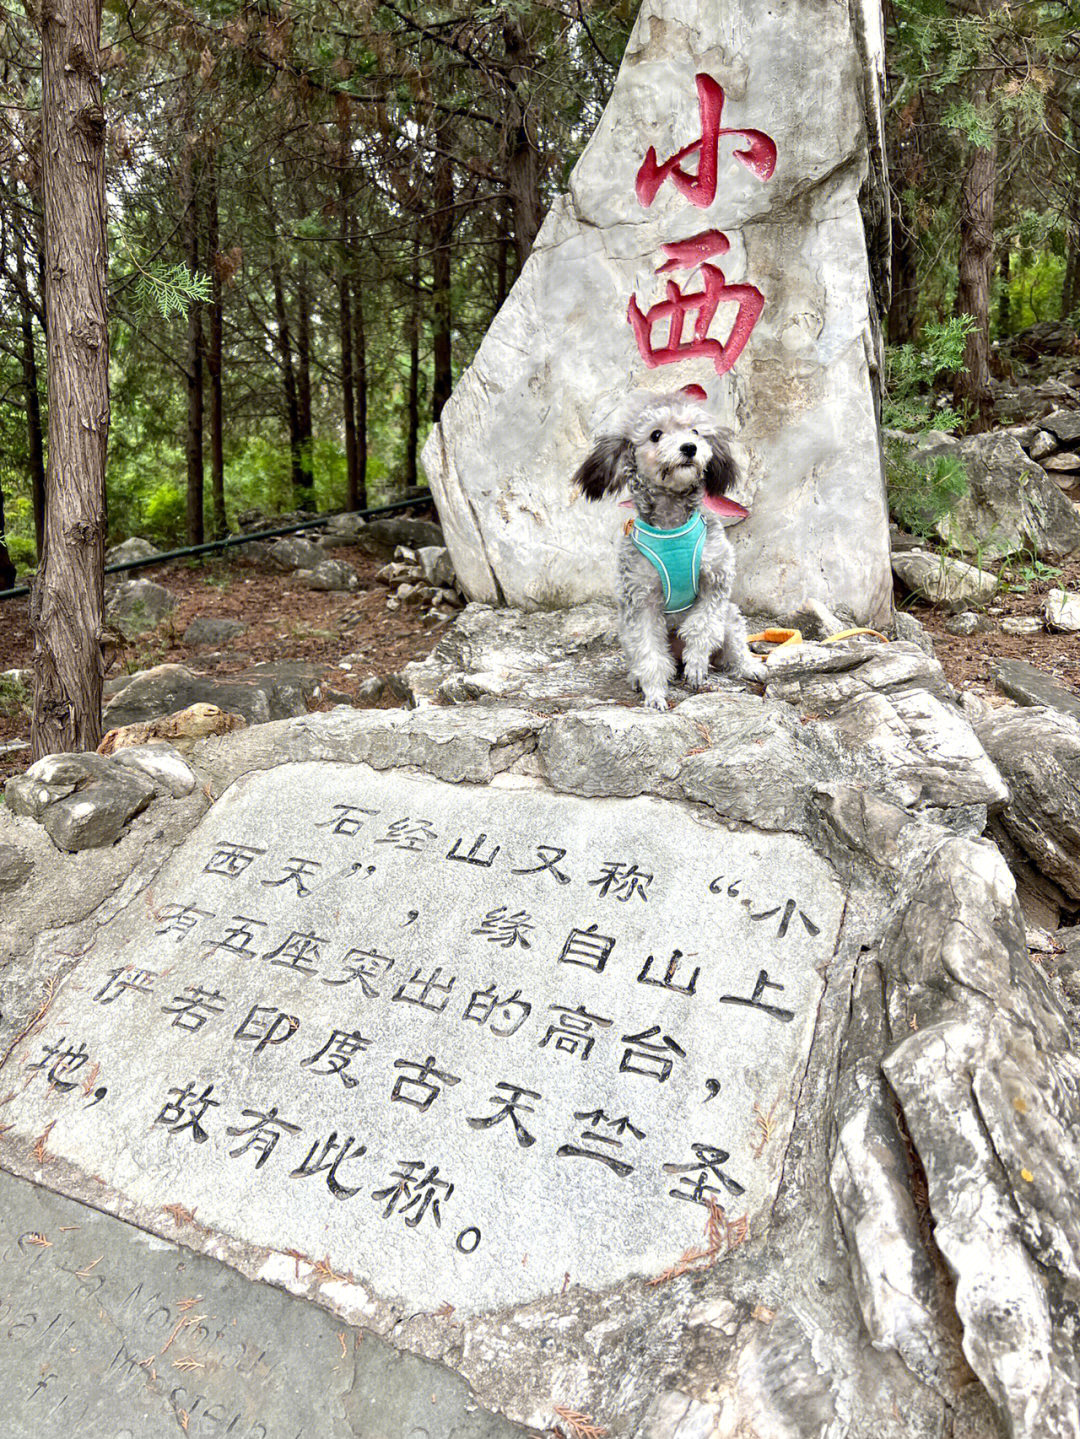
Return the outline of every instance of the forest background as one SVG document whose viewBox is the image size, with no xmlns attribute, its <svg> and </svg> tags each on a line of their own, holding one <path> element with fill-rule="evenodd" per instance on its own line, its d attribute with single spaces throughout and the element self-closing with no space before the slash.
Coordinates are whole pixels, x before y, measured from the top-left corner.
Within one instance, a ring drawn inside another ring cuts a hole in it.
<svg viewBox="0 0 1080 1439">
<path fill-rule="evenodd" d="M 101 28 L 108 204 L 111 417 L 106 478 L 109 542 L 137 533 L 164 545 L 220 536 L 243 510 L 342 509 L 398 499 L 423 480 L 416 465 L 425 436 L 528 255 L 549 202 L 561 189 L 603 110 L 637 9 L 637 0 L 496 0 L 488 4 L 358 0 L 270 0 L 252 5 L 105 2 Z M 889 0 L 886 7 L 893 286 L 886 327 L 890 351 L 892 424 L 976 428 L 989 422 L 988 384 L 1000 340 L 1042 320 L 1077 321 L 1080 308 L 1080 15 L 1067 0 Z M 37 562 L 43 516 L 47 426 L 44 357 L 40 14 L 30 1 L 0 13 L 0 590 Z M 807 124 L 828 125 L 808 100 Z"/>
</svg>

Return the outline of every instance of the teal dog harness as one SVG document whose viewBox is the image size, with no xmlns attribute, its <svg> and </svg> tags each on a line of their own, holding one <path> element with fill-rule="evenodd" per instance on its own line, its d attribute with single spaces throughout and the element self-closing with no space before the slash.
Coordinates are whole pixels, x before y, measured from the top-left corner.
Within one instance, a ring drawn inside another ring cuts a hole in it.
<svg viewBox="0 0 1080 1439">
<path fill-rule="evenodd" d="M 691 607 L 698 594 L 701 557 L 706 537 L 706 525 L 701 513 L 696 513 L 683 525 L 674 529 L 662 529 L 647 524 L 639 519 L 635 519 L 630 537 L 636 548 L 652 563 L 659 573 L 663 587 L 665 613 L 678 613 Z"/>
</svg>

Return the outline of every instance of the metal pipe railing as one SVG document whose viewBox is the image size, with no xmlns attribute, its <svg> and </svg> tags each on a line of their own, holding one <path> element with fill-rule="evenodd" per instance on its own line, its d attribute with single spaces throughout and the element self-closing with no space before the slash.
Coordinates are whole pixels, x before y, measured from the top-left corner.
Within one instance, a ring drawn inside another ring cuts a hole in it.
<svg viewBox="0 0 1080 1439">
<path fill-rule="evenodd" d="M 138 569 L 161 564 L 174 559 L 198 555 L 259 540 L 278 537 L 308 529 L 322 527 L 339 514 L 356 514 L 366 519 L 432 503 L 429 490 L 426 494 L 411 499 L 398 501 L 382 506 L 354 511 L 343 510 L 324 514 L 287 526 L 255 532 L 230 535 L 224 539 L 157 554 L 151 557 L 105 566 L 106 574 Z M 24 585 L 0 591 L 0 601 L 30 594 L 30 585 Z"/>
</svg>

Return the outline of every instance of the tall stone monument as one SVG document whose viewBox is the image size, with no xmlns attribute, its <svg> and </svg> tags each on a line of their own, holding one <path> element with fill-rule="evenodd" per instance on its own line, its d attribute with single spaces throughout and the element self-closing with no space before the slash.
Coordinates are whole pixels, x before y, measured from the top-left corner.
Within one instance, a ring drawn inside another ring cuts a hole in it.
<svg viewBox="0 0 1080 1439">
<path fill-rule="evenodd" d="M 570 483 L 596 423 L 628 389 L 698 387 L 737 439 L 750 518 L 731 531 L 738 557 L 737 600 L 754 614 L 783 615 L 811 596 L 861 623 L 883 624 L 891 611 L 887 519 L 875 407 L 877 348 L 873 279 L 880 273 L 882 200 L 880 121 L 883 42 L 877 1 L 792 0 L 777 6 L 730 0 L 645 0 L 607 108 L 563 195 L 553 204 L 523 272 L 445 408 L 422 454 L 457 572 L 472 598 L 533 608 L 565 606 L 612 594 L 614 538 L 625 514 L 609 501 L 600 515 L 573 494 Z"/>
</svg>

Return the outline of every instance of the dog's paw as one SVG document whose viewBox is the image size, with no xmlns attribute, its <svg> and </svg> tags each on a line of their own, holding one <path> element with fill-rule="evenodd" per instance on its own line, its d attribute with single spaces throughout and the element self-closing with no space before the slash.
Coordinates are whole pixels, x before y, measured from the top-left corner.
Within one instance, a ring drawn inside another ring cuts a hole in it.
<svg viewBox="0 0 1080 1439">
<path fill-rule="evenodd" d="M 669 703 L 666 691 L 651 691 L 644 694 L 644 709 L 652 711 L 666 713 L 669 707 Z"/>
<path fill-rule="evenodd" d="M 684 677 L 686 685 L 693 690 L 698 691 L 707 690 L 713 688 L 707 661 L 703 664 L 691 663 L 685 664 Z"/>
</svg>

